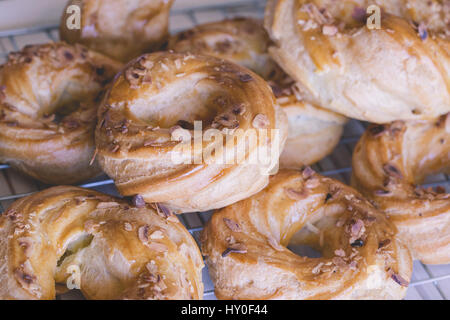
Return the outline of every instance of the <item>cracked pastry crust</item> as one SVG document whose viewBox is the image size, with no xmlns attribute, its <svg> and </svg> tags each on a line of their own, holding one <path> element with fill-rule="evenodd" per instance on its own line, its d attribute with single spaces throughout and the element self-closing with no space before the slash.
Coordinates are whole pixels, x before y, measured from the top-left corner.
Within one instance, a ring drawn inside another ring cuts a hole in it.
<svg viewBox="0 0 450 320">
<path fill-rule="evenodd" d="M 318 175 L 308 167 L 301 171 L 283 170 L 271 178 L 269 186 L 256 195 L 215 212 L 203 231 L 202 238 L 202 249 L 215 289 L 216 296 L 220 299 L 400 299 L 404 297 L 412 272 L 412 259 L 408 249 L 398 238 L 395 226 L 356 191 L 340 182 Z M 286 247 L 295 238 L 294 242 L 310 246 L 321 252 L 322 258 L 313 258 L 298 256 Z"/>
<path fill-rule="evenodd" d="M 161 49 L 168 36 L 169 15 L 173 0 L 76 0 L 72 0 L 67 3 L 61 22 L 60 31 L 61 39 L 70 43 L 81 43 L 94 50 L 123 62 L 127 62 L 144 53 Z M 66 8 L 72 5 L 78 5 L 81 9 L 81 30 L 68 30 L 66 22 L 70 15 L 66 13 Z"/>
<path fill-rule="evenodd" d="M 277 167 L 279 156 L 287 136 L 287 121 L 268 84 L 257 75 L 247 69 L 229 62 L 208 56 L 165 52 L 144 55 L 129 63 L 117 77 L 99 109 L 99 122 L 96 130 L 97 158 L 103 169 L 113 179 L 120 193 L 129 196 L 140 195 L 145 201 L 162 203 L 177 213 L 208 210 L 222 207 L 255 194 L 267 185 L 271 169 Z M 244 148 L 248 133 L 254 131 L 257 143 Z M 261 155 L 266 146 L 270 153 L 264 161 L 252 161 Z M 238 161 L 229 161 L 223 154 L 239 156 Z M 202 130 L 194 130 L 195 121 L 201 121 Z M 229 135 L 235 138 L 230 143 L 223 143 Z M 192 147 L 187 153 L 181 150 L 184 145 Z M 208 137 L 209 133 L 218 134 L 219 139 Z M 197 143 L 197 135 L 203 135 L 202 143 Z"/>
<path fill-rule="evenodd" d="M 376 123 L 385 123 L 397 120 L 414 120 L 433 119 L 450 111 L 450 4 L 449 0 L 434 0 L 430 1 L 414 0 L 380 0 L 376 1 L 358 0 L 335 1 L 331 0 L 269 0 L 266 8 L 265 19 L 265 26 L 274 44 L 269 49 L 271 56 L 300 85 L 308 100 L 326 108 L 349 117 Z M 371 3 L 381 6 L 381 29 L 369 30 L 366 26 L 366 9 Z"/>
<path fill-rule="evenodd" d="M 170 38 L 168 48 L 177 52 L 188 52 L 200 54 L 205 54 L 228 60 L 248 68 L 263 77 L 271 86 L 279 104 L 286 113 L 289 121 L 289 131 L 286 144 L 280 158 L 280 168 L 300 168 L 304 165 L 309 165 L 320 160 L 332 152 L 339 141 L 343 131 L 343 127 L 347 120 L 345 117 L 305 101 L 293 80 L 273 61 L 268 52 L 270 41 L 261 21 L 249 18 L 235 18 L 222 21 L 203 24 L 177 34 Z"/>
<path fill-rule="evenodd" d="M 125 201 L 91 190 L 67 186 L 59 186 L 42 191 L 14 202 L 0 218 L 0 299 L 55 299 L 55 283 L 65 285 L 71 274 L 72 266 L 78 267 L 80 289 L 87 299 L 201 299 L 203 295 L 203 285 L 201 275 L 203 264 L 202 256 L 193 238 L 175 216 L 162 214 L 160 205 L 132 205 Z"/>
<path fill-rule="evenodd" d="M 418 259 L 427 264 L 450 264 L 450 196 L 443 187 L 425 189 L 416 185 L 423 182 L 427 175 L 441 172 L 448 173 L 450 166 L 450 116 L 446 115 L 434 121 L 395 122 L 387 125 L 376 125 L 369 127 L 356 146 L 353 157 L 353 166 L 352 185 L 374 202 L 389 218 L 397 227 L 399 231 L 399 237 L 409 246 L 414 258 Z"/>
<path fill-rule="evenodd" d="M 102 94 L 105 87 L 122 65 L 114 60 L 79 45 L 74 46 L 63 43 L 51 43 L 47 44 L 26 46 L 22 51 L 9 54 L 8 61 L 0 67 L 0 161 L 6 163 L 33 177 L 46 183 L 55 184 L 65 183 L 70 184 L 85 180 L 101 173 L 97 163 L 90 163 L 94 153 L 94 134 L 97 108 L 100 103 Z"/>
</svg>

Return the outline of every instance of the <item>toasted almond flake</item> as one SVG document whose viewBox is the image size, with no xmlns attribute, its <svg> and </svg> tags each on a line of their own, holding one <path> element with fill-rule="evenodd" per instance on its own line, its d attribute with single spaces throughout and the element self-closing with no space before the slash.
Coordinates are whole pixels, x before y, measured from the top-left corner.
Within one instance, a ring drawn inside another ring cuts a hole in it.
<svg viewBox="0 0 450 320">
<path fill-rule="evenodd" d="M 252 124 L 253 126 L 253 127 L 262 129 L 264 128 L 268 128 L 270 124 L 270 122 L 267 116 L 263 114 L 257 114 L 253 120 Z"/>
<path fill-rule="evenodd" d="M 409 282 L 400 275 L 395 273 L 394 272 L 391 276 L 391 278 L 401 286 L 408 287 L 409 283 Z"/>
<path fill-rule="evenodd" d="M 178 223 L 180 222 L 176 216 L 174 215 L 172 215 L 168 217 L 167 220 L 168 221 L 172 222 L 173 223 Z"/>
<path fill-rule="evenodd" d="M 285 191 L 286 195 L 292 200 L 302 200 L 306 198 L 308 194 L 308 192 L 304 189 L 303 188 L 300 190 L 296 190 L 292 188 L 286 188 Z"/>
<path fill-rule="evenodd" d="M 317 178 L 310 178 L 307 182 L 306 180 L 305 186 L 306 188 L 311 189 L 317 188 L 320 184 L 320 180 Z"/>
<path fill-rule="evenodd" d="M 323 34 L 329 36 L 333 36 L 337 34 L 338 32 L 338 28 L 336 26 L 332 25 L 324 25 L 322 28 L 322 30 Z"/>
<path fill-rule="evenodd" d="M 168 251 L 168 247 L 166 245 L 159 243 L 155 242 L 151 242 L 146 244 L 148 248 L 157 252 L 162 252 L 160 253 L 166 252 Z"/>
<path fill-rule="evenodd" d="M 364 223 L 361 219 L 357 219 L 352 225 L 350 230 L 352 238 L 358 238 L 365 232 L 365 228 Z M 353 242 L 352 240 L 351 242 Z"/>
<path fill-rule="evenodd" d="M 304 179 L 308 179 L 312 177 L 315 173 L 315 171 L 310 167 L 308 166 L 304 168 L 302 172 L 302 175 Z"/>
<path fill-rule="evenodd" d="M 132 231 L 133 229 L 133 227 L 131 223 L 127 222 L 125 222 L 124 225 L 124 229 L 127 231 Z"/>
<path fill-rule="evenodd" d="M 153 274 L 157 273 L 158 269 L 158 267 L 153 259 L 151 262 L 150 260 L 150 262 L 146 264 L 146 269 L 150 272 L 148 273 Z"/>
<path fill-rule="evenodd" d="M 241 232 L 242 230 L 239 224 L 233 220 L 232 219 L 224 218 L 223 219 L 223 220 L 227 227 L 234 232 Z"/>
<path fill-rule="evenodd" d="M 120 206 L 119 203 L 115 202 L 100 202 L 98 203 L 96 208 L 99 209 L 107 209 Z"/>
<path fill-rule="evenodd" d="M 341 257 L 345 257 L 346 255 L 345 251 L 342 249 L 337 249 L 339 250 L 335 250 L 335 252 L 334 252 L 336 256 Z"/>
<path fill-rule="evenodd" d="M 150 236 L 150 239 L 155 240 L 162 239 L 164 238 L 164 234 L 159 230 L 154 231 Z"/>
<path fill-rule="evenodd" d="M 321 269 L 324 264 L 325 263 L 321 262 L 319 264 L 312 269 L 312 273 L 315 274 L 316 274 L 320 273 Z"/>
<path fill-rule="evenodd" d="M 169 71 L 170 70 L 168 66 L 162 62 L 160 64 L 161 66 L 164 71 Z"/>
<path fill-rule="evenodd" d="M 141 242 L 146 243 L 147 243 L 149 239 L 148 235 L 149 227 L 150 229 L 149 225 L 143 225 L 145 226 L 141 226 L 138 230 L 138 237 Z"/>
</svg>

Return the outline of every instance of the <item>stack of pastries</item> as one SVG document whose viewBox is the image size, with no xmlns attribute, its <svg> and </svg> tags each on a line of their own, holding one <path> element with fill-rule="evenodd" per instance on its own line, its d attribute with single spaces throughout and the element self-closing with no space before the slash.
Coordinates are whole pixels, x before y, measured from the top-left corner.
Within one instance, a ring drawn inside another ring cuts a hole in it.
<svg viewBox="0 0 450 320">
<path fill-rule="evenodd" d="M 450 264 L 450 196 L 443 187 L 423 189 L 419 186 L 429 174 L 449 172 L 450 157 L 450 0 L 268 0 L 264 20 L 237 18 L 202 25 L 168 36 L 169 13 L 173 0 L 116 0 L 113 5 L 105 0 L 72 0 L 67 4 L 81 6 L 81 29 L 72 31 L 66 23 L 66 12 L 61 20 L 61 42 L 30 46 L 9 55 L 7 62 L 0 67 L 0 161 L 44 183 L 58 185 L 16 201 L 0 217 L 0 299 L 54 299 L 73 280 L 87 299 L 201 299 L 203 295 L 202 269 L 204 256 L 218 299 L 403 299 L 411 279 L 413 258 L 428 264 Z M 349 117 L 371 123 L 356 146 L 353 154 L 351 186 L 320 175 L 309 167 L 335 150 Z M 201 250 L 175 214 L 216 210 L 201 233 Z M 112 178 L 123 199 L 66 184 L 75 184 L 103 173 Z M 287 248 L 291 244 L 310 246 L 320 253 L 320 257 L 300 256 Z M 374 4 L 380 15 L 379 26 L 369 28 L 370 11 Z M 247 133 L 255 132 L 253 144 Z M 264 161 L 258 158 L 266 150 Z"/>
</svg>

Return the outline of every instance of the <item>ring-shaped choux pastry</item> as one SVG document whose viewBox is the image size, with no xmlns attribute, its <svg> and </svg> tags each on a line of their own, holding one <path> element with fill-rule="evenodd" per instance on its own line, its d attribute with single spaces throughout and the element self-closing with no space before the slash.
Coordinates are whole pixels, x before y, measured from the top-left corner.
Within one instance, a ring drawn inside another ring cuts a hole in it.
<svg viewBox="0 0 450 320">
<path fill-rule="evenodd" d="M 156 204 L 147 206 L 141 199 L 132 204 L 120 199 L 94 191 L 77 187 L 61 186 L 48 189 L 20 199 L 13 203 L 0 218 L 0 299 L 55 299 L 55 283 L 68 288 L 79 288 L 86 299 L 201 299 L 203 295 L 203 286 L 201 273 L 203 266 L 203 260 L 197 245 L 190 234 L 174 215 L 166 215 L 167 210 Z"/>
<path fill-rule="evenodd" d="M 289 123 L 289 132 L 285 147 L 280 157 L 280 168 L 300 168 L 304 165 L 310 165 L 320 160 L 332 152 L 339 141 L 342 134 L 346 118 L 331 111 L 319 107 L 305 101 L 294 82 L 270 57 L 268 51 L 270 40 L 260 21 L 249 18 L 236 18 L 222 21 L 203 24 L 170 37 L 168 48 L 177 52 L 188 52 L 209 55 L 228 60 L 246 67 L 255 72 L 268 81 L 271 86 L 279 104 L 287 115 Z"/>
<path fill-rule="evenodd" d="M 144 53 L 159 50 L 167 39 L 168 35 L 169 15 L 173 0 L 70 0 L 64 10 L 61 22 L 60 31 L 61 39 L 70 43 L 80 43 L 90 48 L 123 62 L 127 62 Z M 76 22 L 74 14 L 78 14 L 77 9 L 73 10 L 73 6 L 78 6 L 80 15 L 80 29 L 73 26 Z"/>
<path fill-rule="evenodd" d="M 279 157 L 287 135 L 287 122 L 285 114 L 277 104 L 271 89 L 265 81 L 249 70 L 233 63 L 208 56 L 163 52 L 144 55 L 131 62 L 116 78 L 99 111 L 99 121 L 96 132 L 97 158 L 103 169 L 113 179 L 120 193 L 127 196 L 141 195 L 145 201 L 162 203 L 177 213 L 208 210 L 226 206 L 256 193 L 267 185 L 269 177 L 277 168 Z M 183 146 L 192 147 L 185 152 Z M 196 124 L 201 126 L 198 130 Z"/>
<path fill-rule="evenodd" d="M 203 231 L 202 238 L 202 249 L 215 289 L 216 296 L 220 299 L 400 299 L 404 297 L 412 272 L 412 259 L 408 249 L 398 238 L 395 226 L 356 191 L 340 182 L 318 175 L 308 167 L 301 171 L 283 170 L 271 178 L 269 185 L 256 195 L 215 212 Z M 292 238 L 298 243 L 312 247 L 320 252 L 322 256 L 313 258 L 295 254 L 287 248 Z"/>
<path fill-rule="evenodd" d="M 0 67 L 0 160 L 41 181 L 52 184 L 71 184 L 83 181 L 100 173 L 100 168 L 96 162 L 91 162 L 95 151 L 94 136 L 97 109 L 101 101 L 103 92 L 108 83 L 123 65 L 101 54 L 90 51 L 79 45 L 73 46 L 62 43 L 51 43 L 48 44 L 28 46 L 19 52 L 10 53 L 8 61 Z"/>
<path fill-rule="evenodd" d="M 384 123 L 400 120 L 416 120 L 433 119 L 450 111 L 450 2 L 446 0 L 379 0 L 375 1 L 361 0 L 269 0 L 266 7 L 265 26 L 274 44 L 269 49 L 271 56 L 301 87 L 308 101 L 349 117 L 376 123 Z"/>
<path fill-rule="evenodd" d="M 450 166 L 450 115 L 440 117 L 437 121 L 396 122 L 386 125 L 376 125 L 369 127 L 356 146 L 353 157 L 353 169 L 352 182 L 353 186 L 370 199 L 382 210 L 397 227 L 399 231 L 399 237 L 409 246 L 414 258 L 418 259 L 427 264 L 450 264 L 450 197 L 445 188 L 439 187 L 435 190 L 422 188 L 416 185 L 422 183 L 428 175 L 440 172 L 447 173 Z"/>
</svg>

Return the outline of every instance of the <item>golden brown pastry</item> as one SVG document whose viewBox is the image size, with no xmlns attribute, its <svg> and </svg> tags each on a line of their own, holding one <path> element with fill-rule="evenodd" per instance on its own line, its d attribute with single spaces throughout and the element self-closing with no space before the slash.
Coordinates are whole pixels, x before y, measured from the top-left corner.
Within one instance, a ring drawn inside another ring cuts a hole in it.
<svg viewBox="0 0 450 320">
<path fill-rule="evenodd" d="M 214 214 L 202 233 L 202 249 L 215 289 L 216 296 L 220 299 L 400 299 L 404 297 L 412 271 L 412 260 L 408 249 L 397 237 L 395 226 L 356 191 L 341 183 L 319 175 L 308 167 L 302 171 L 284 170 L 272 177 L 267 188 L 252 197 L 220 210 Z M 321 258 L 312 258 L 297 255 L 286 247 L 294 236 L 296 242 L 308 245 L 321 252 Z"/>
<path fill-rule="evenodd" d="M 152 207 L 139 199 L 131 205 L 125 201 L 87 189 L 65 186 L 51 188 L 16 201 L 0 218 L 0 299 L 55 299 L 55 284 L 79 286 L 86 299 L 201 299 L 203 295 L 203 284 L 201 278 L 203 263 L 200 252 L 193 238 L 175 216 L 162 214 L 168 211 L 157 204 Z"/>
<path fill-rule="evenodd" d="M 113 178 L 120 193 L 127 196 L 140 195 L 148 202 L 160 202 L 177 212 L 204 211 L 225 206 L 254 194 L 266 186 L 272 169 L 276 169 L 281 151 L 287 135 L 287 121 L 268 84 L 258 76 L 246 68 L 209 56 L 162 52 L 145 55 L 131 62 L 116 78 L 99 111 L 99 123 L 96 130 L 97 157 L 104 171 Z M 195 130 L 195 121 L 199 121 L 202 128 Z M 190 146 L 189 150 L 184 152 L 181 146 Z M 247 139 L 252 132 L 254 140 Z"/>
<path fill-rule="evenodd" d="M 200 25 L 171 37 L 169 41 L 169 49 L 179 52 L 189 52 L 209 55 L 228 60 L 246 67 L 255 72 L 268 81 L 272 88 L 279 104 L 286 113 L 289 121 L 289 132 L 285 147 L 280 158 L 280 166 L 286 168 L 300 168 L 304 165 L 308 165 L 318 161 L 332 152 L 341 137 L 346 118 L 335 113 L 306 102 L 297 88 L 294 81 L 269 57 L 268 50 L 270 40 L 260 21 L 249 18 L 236 18 L 232 19 Z"/>
<path fill-rule="evenodd" d="M 82 181 L 98 174 L 101 170 L 96 162 L 90 164 L 94 154 L 94 127 L 96 123 L 96 111 L 101 99 L 102 91 L 122 65 L 103 55 L 90 51 L 80 45 L 72 46 L 61 42 L 41 45 L 27 46 L 21 52 L 10 53 L 8 62 L 0 67 L 0 161 L 8 163 L 25 173 L 46 183 L 55 184 L 65 183 L 70 184 Z"/>
<path fill-rule="evenodd" d="M 94 50 L 102 53 L 121 61 L 126 62 L 144 53 L 159 50 L 166 40 L 168 35 L 169 13 L 174 0 L 70 0 L 64 10 L 60 28 L 60 38 L 70 43 L 81 43 Z M 81 9 L 81 29 L 68 29 L 66 21 L 72 15 L 65 12 L 70 5 L 78 5 Z"/>
<path fill-rule="evenodd" d="M 438 121 L 395 122 L 388 125 L 379 125 L 370 127 L 361 138 L 354 151 L 352 184 L 365 195 L 374 201 L 379 208 L 384 211 L 399 230 L 399 237 L 409 246 L 414 257 L 427 264 L 450 264 L 450 197 L 443 187 L 438 187 L 436 191 L 432 189 L 424 189 L 416 185 L 423 182 L 427 175 L 439 172 L 449 172 L 450 164 L 450 115 L 442 116 Z"/>
<path fill-rule="evenodd" d="M 350 117 L 377 123 L 383 123 L 399 120 L 414 120 L 433 119 L 450 111 L 450 14 L 450 2 L 446 0 L 379 0 L 375 1 L 361 0 L 269 0 L 266 8 L 265 25 L 274 44 L 269 50 L 270 54 L 281 67 L 298 82 L 309 101 Z M 380 29 L 369 30 L 366 24 L 366 9 L 373 4 L 379 5 L 382 9 Z"/>
</svg>

